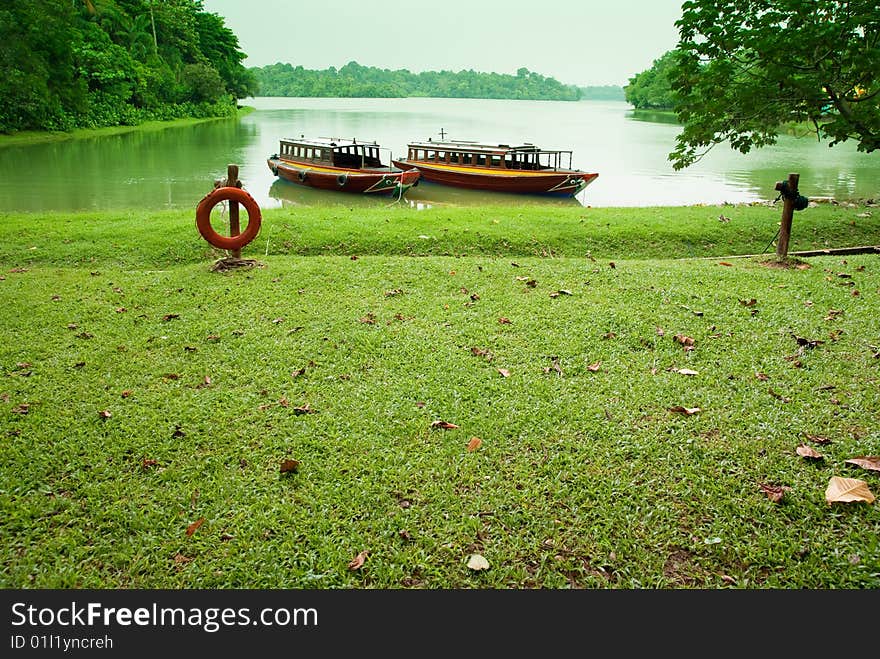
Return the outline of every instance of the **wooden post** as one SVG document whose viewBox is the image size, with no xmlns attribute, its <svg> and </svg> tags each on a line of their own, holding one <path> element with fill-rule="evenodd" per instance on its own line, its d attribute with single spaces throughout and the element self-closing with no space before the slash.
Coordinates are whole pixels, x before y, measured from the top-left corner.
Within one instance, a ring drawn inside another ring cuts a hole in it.
<svg viewBox="0 0 880 659">
<path fill-rule="evenodd" d="M 799 174 L 795 173 L 790 173 L 788 177 L 787 186 L 787 193 L 783 195 L 783 209 L 776 253 L 778 258 L 785 259 L 787 256 L 795 202 L 798 192 Z M 778 191 L 782 191 L 782 183 L 777 183 L 776 188 Z"/>
<path fill-rule="evenodd" d="M 229 215 L 230 237 L 240 236 L 239 203 L 234 200 L 229 200 Z M 225 183 L 227 187 L 242 187 L 241 183 L 238 179 L 238 166 L 235 164 L 228 164 L 227 169 L 227 178 Z M 241 249 L 236 249 L 232 251 L 232 258 L 241 259 Z"/>
</svg>

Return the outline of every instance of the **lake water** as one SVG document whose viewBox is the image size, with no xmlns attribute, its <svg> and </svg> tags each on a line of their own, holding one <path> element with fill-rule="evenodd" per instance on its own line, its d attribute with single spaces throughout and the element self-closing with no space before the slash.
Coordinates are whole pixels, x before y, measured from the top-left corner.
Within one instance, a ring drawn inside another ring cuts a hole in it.
<svg viewBox="0 0 880 659">
<path fill-rule="evenodd" d="M 792 173 L 800 174 L 800 192 L 809 197 L 880 198 L 880 154 L 860 154 L 851 142 L 830 148 L 814 138 L 781 137 L 778 144 L 743 155 L 721 144 L 697 164 L 676 173 L 667 159 L 680 128 L 676 123 L 637 118 L 628 103 L 591 101 L 569 102 L 454 99 L 377 99 L 258 98 L 241 101 L 257 110 L 246 116 L 184 127 L 38 145 L 0 148 L 0 211 L 93 210 L 137 208 L 193 208 L 212 187 L 214 179 L 225 177 L 227 164 L 238 164 L 243 185 L 263 209 L 290 205 L 386 205 L 390 199 L 312 190 L 274 178 L 265 159 L 278 150 L 278 139 L 288 136 L 335 137 L 375 140 L 386 149 L 383 160 L 405 155 L 408 140 L 440 139 L 441 129 L 449 139 L 506 142 L 531 142 L 544 148 L 573 150 L 573 167 L 599 173 L 599 177 L 573 200 L 476 192 L 423 183 L 408 192 L 404 201 L 417 208 L 494 203 L 600 206 L 682 205 L 750 202 L 776 199 L 774 185 Z"/>
</svg>

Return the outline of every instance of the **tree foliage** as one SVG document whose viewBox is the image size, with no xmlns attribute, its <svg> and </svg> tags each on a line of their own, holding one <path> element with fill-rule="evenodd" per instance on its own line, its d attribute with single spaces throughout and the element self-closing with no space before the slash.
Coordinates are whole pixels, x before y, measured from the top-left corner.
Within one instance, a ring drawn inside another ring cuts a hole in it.
<svg viewBox="0 0 880 659">
<path fill-rule="evenodd" d="M 624 89 L 625 99 L 637 109 L 668 110 L 674 109 L 675 103 L 669 77 L 669 73 L 675 62 L 675 57 L 673 51 L 669 51 L 654 61 L 651 68 L 635 75 L 629 79 L 629 83 Z"/>
<path fill-rule="evenodd" d="M 741 153 L 775 143 L 780 126 L 789 122 L 811 122 L 818 139 L 828 138 L 830 147 L 848 140 L 855 140 L 860 151 L 871 152 L 880 147 L 880 13 L 876 0 L 839 1 L 827 0 L 689 0 L 682 5 L 683 15 L 676 24 L 680 37 L 670 78 L 676 98 L 676 110 L 683 127 L 674 150 L 669 156 L 675 169 L 686 168 L 716 144 L 726 142 Z"/>
<path fill-rule="evenodd" d="M 224 24 L 222 17 L 204 12 L 202 0 L 70 0 L 6 0 L 0 7 L 0 120 L 0 133 L 22 130 L 56 130 L 140 123 L 152 119 L 165 119 L 188 116 L 222 116 L 234 113 L 237 99 L 252 95 L 256 88 L 254 77 L 241 65 L 245 56 L 239 49 L 237 38 Z"/>
<path fill-rule="evenodd" d="M 513 75 L 477 72 L 473 70 L 459 71 L 429 71 L 415 74 L 406 69 L 392 70 L 364 66 L 352 61 L 337 70 L 334 66 L 324 70 L 310 70 L 287 63 L 280 63 L 251 69 L 258 82 L 261 94 L 267 96 L 311 97 L 385 97 L 389 98 L 418 97 L 521 99 L 535 100 L 580 100 L 580 91 L 577 87 L 565 85 L 552 78 L 521 68 Z"/>
</svg>

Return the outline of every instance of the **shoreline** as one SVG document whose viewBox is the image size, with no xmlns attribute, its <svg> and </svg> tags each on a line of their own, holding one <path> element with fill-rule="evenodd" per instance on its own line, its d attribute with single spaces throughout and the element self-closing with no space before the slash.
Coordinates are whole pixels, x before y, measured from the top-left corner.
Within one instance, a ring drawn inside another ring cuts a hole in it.
<svg viewBox="0 0 880 659">
<path fill-rule="evenodd" d="M 208 122 L 242 118 L 256 109 L 250 106 L 239 106 L 236 115 L 227 117 L 185 118 L 163 121 L 156 120 L 130 126 L 110 126 L 90 129 L 86 128 L 78 129 L 69 132 L 61 131 L 26 131 L 10 134 L 0 134 L 0 148 L 12 146 L 23 146 L 71 140 L 86 139 L 124 134 L 137 131 L 150 132 L 160 131 L 169 128 L 188 126 Z"/>
</svg>

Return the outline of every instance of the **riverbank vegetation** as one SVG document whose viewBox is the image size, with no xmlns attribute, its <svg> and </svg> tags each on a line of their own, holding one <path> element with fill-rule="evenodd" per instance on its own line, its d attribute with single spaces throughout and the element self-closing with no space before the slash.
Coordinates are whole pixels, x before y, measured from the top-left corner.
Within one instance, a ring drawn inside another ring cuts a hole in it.
<svg viewBox="0 0 880 659">
<path fill-rule="evenodd" d="M 354 208 L 335 206 L 265 210 L 259 236 L 242 251 L 253 267 L 214 270 L 218 253 L 199 238 L 191 211 L 3 214 L 4 239 L 0 246 L 0 331 L 13 339 L 0 346 L 0 434 L 5 446 L 0 472 L 0 585 L 6 588 L 600 588 L 872 589 L 880 587 L 880 520 L 876 501 L 828 502 L 827 488 L 836 476 L 861 481 L 875 496 L 880 489 L 875 460 L 880 453 L 880 347 L 877 342 L 880 271 L 877 254 L 776 259 L 765 251 L 779 220 L 779 206 L 739 205 L 623 209 L 512 207 L 413 209 L 400 205 Z M 823 204 L 795 214 L 791 250 L 866 244 L 880 235 L 876 206 Z"/>
<path fill-rule="evenodd" d="M 480 98 L 579 101 L 583 92 L 576 86 L 563 84 L 553 78 L 521 68 L 513 75 L 472 71 L 430 71 L 415 73 L 405 70 L 392 70 L 363 66 L 355 62 L 350 62 L 340 68 L 331 67 L 323 70 L 312 70 L 286 63 L 280 63 L 248 69 L 257 81 L 260 95 L 290 97 L 335 97 L 388 98 L 411 97 L 462 98 Z"/>
<path fill-rule="evenodd" d="M 44 2 L 14 2 L 0 7 L 0 38 L 4 45 L 4 56 L 0 61 L 0 133 L 27 131 L 71 131 L 76 129 L 136 125 L 151 121 L 229 116 L 235 115 L 237 99 L 252 95 L 256 88 L 253 78 L 241 63 L 245 56 L 239 49 L 237 37 L 225 26 L 222 17 L 203 11 L 201 0 L 180 0 L 158 3 L 141 0 L 112 0 L 73 2 L 66 0 L 48 0 Z"/>
</svg>

